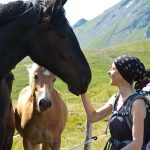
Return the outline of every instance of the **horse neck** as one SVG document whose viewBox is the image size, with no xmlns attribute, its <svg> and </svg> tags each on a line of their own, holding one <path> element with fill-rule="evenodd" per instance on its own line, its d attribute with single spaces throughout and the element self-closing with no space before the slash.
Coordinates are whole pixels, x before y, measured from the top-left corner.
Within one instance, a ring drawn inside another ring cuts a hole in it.
<svg viewBox="0 0 150 150">
<path fill-rule="evenodd" d="M 30 110 L 30 112 L 32 115 L 35 111 L 36 113 L 36 102 L 35 98 L 36 100 L 35 94 L 36 93 L 32 92 L 28 100 L 27 105 L 28 110 Z"/>
<path fill-rule="evenodd" d="M 16 47 L 12 49 L 10 49 L 12 50 L 5 55 L 6 56 L 0 56 L 0 61 L 1 65 L 0 70 L 0 79 L 3 79 L 5 75 L 9 72 L 14 68 L 15 68 L 16 64 L 20 62 L 22 59 L 26 57 L 25 53 L 24 51 L 19 48 L 21 47 Z"/>
<path fill-rule="evenodd" d="M 28 41 L 27 41 L 29 37 L 32 38 L 29 35 L 30 31 L 36 26 L 36 23 L 37 19 L 34 14 L 32 10 L 31 13 L 29 13 L 23 17 L 19 17 L 19 18 L 14 20 L 10 23 L 8 23 L 4 26 L 1 27 L 0 30 L 1 35 L 0 40 L 1 44 L 0 45 L 0 63 L 2 67 L 0 67 L 0 79 L 2 79 L 6 73 L 7 73 L 13 69 L 16 65 L 18 63 L 29 54 L 27 54 L 28 46 Z"/>
<path fill-rule="evenodd" d="M 62 105 L 60 104 L 64 101 L 62 101 L 62 97 L 58 90 L 54 88 L 53 88 L 51 93 L 53 101 L 54 106 L 57 105 Z"/>
</svg>

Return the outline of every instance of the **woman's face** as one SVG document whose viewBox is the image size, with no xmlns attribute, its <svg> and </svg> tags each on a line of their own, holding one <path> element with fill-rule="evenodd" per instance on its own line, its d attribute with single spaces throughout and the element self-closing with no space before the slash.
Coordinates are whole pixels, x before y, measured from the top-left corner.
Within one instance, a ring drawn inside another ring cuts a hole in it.
<svg viewBox="0 0 150 150">
<path fill-rule="evenodd" d="M 110 68 L 108 72 L 107 72 L 111 79 L 110 81 L 110 85 L 113 85 L 118 86 L 124 79 L 123 78 L 116 67 L 114 63 L 112 63 L 112 67 Z"/>
</svg>

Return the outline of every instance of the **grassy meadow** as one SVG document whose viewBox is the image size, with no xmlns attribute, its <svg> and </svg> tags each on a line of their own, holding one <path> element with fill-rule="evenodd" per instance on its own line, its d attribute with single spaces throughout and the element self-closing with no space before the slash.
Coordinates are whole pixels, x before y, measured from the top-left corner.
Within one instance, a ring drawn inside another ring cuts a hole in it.
<svg viewBox="0 0 150 150">
<path fill-rule="evenodd" d="M 90 97 L 91 102 L 96 109 L 103 105 L 113 93 L 118 90 L 114 87 L 109 86 L 109 78 L 107 72 L 109 69 L 114 58 L 120 55 L 124 54 L 128 54 L 136 56 L 142 60 L 147 68 L 150 68 L 150 38 L 142 41 L 127 45 L 123 45 L 116 47 L 109 48 L 97 51 L 83 51 L 90 65 L 92 73 L 92 80 L 89 86 L 88 93 Z M 55 87 L 59 90 L 63 97 L 67 105 L 68 111 L 68 119 L 66 127 L 62 135 L 62 139 L 61 150 L 70 150 L 74 147 L 84 142 L 85 135 L 86 115 L 83 106 L 81 102 L 80 96 L 76 96 L 70 93 L 67 88 L 67 85 L 58 78 L 55 83 Z M 19 63 L 13 71 L 15 78 L 13 86 L 12 99 L 13 99 L 14 109 L 16 104 L 19 93 L 21 89 L 28 85 L 28 73 L 25 67 L 33 62 L 27 57 Z M 105 119 L 96 123 L 92 124 L 93 132 L 92 131 L 93 136 L 97 136 L 99 138 L 95 141 L 92 141 L 91 148 L 93 150 L 102 150 L 104 145 L 106 141 L 109 137 L 109 135 L 103 137 L 106 127 L 108 118 Z M 14 139 L 13 146 L 12 150 L 23 150 L 22 143 L 22 138 L 18 137 Z M 82 150 L 85 148 L 82 146 L 76 149 L 78 150 Z"/>
</svg>

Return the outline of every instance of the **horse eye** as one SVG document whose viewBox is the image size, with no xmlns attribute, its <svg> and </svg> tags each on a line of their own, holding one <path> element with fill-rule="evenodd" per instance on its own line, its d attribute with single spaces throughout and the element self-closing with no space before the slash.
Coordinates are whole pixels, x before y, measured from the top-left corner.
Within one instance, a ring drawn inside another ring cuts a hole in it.
<svg viewBox="0 0 150 150">
<path fill-rule="evenodd" d="M 67 39 L 67 35 L 64 33 L 60 33 L 59 36 L 63 39 Z"/>
<path fill-rule="evenodd" d="M 38 75 L 35 74 L 34 79 L 37 80 L 39 78 Z"/>
</svg>

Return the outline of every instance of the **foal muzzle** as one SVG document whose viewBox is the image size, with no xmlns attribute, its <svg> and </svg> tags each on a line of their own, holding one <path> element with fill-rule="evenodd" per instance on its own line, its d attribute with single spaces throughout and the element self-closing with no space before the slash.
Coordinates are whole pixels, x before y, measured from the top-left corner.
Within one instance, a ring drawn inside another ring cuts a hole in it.
<svg viewBox="0 0 150 150">
<path fill-rule="evenodd" d="M 39 107 L 40 111 L 44 111 L 51 107 L 52 104 L 50 100 L 41 99 L 39 102 Z"/>
</svg>

